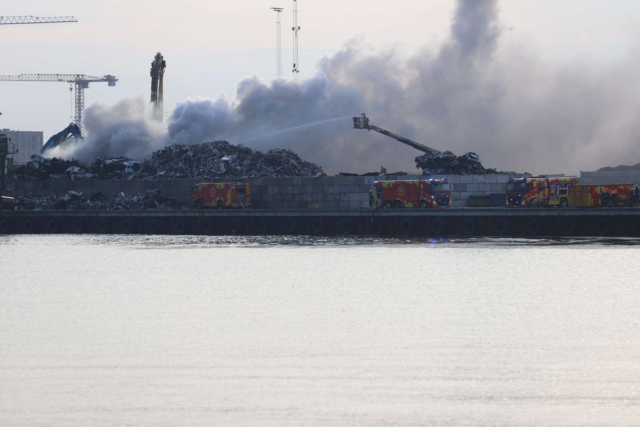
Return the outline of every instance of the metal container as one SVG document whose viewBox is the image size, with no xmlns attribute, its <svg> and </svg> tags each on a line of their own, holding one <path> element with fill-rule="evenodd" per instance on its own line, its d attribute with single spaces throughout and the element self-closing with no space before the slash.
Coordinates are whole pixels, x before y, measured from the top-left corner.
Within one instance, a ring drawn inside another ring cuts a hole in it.
<svg viewBox="0 0 640 427">
<path fill-rule="evenodd" d="M 16 203 L 16 199 L 10 197 L 0 196 L 0 211 L 11 211 L 15 210 Z"/>
</svg>

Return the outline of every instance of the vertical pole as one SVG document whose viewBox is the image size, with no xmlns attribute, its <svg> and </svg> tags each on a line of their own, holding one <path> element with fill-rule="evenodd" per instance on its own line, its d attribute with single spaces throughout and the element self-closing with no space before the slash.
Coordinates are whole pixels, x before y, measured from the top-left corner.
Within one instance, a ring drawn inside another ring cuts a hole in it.
<svg viewBox="0 0 640 427">
<path fill-rule="evenodd" d="M 159 86 L 158 93 L 157 114 L 156 119 L 161 122 L 164 120 L 163 105 L 163 83 L 164 69 L 159 70 Z"/>
<path fill-rule="evenodd" d="M 281 8 L 277 8 L 275 6 L 272 10 L 276 12 L 276 48 L 277 46 L 276 55 L 276 73 L 277 77 L 282 77 L 282 58 L 281 25 L 281 12 L 285 9 Z"/>
<path fill-rule="evenodd" d="M 84 95 L 85 83 L 78 80 L 75 84 L 75 122 L 83 135 L 82 114 L 83 116 L 84 104 L 85 100 Z"/>
<path fill-rule="evenodd" d="M 298 32 L 302 29 L 298 24 L 298 5 L 297 0 L 293 0 L 293 25 L 292 29 L 294 33 L 293 42 L 293 73 L 299 73 L 299 64 L 298 43 Z"/>
<path fill-rule="evenodd" d="M 277 12 L 277 29 L 276 33 L 277 39 L 277 77 L 282 77 L 282 57 L 281 34 L 281 10 Z"/>
</svg>

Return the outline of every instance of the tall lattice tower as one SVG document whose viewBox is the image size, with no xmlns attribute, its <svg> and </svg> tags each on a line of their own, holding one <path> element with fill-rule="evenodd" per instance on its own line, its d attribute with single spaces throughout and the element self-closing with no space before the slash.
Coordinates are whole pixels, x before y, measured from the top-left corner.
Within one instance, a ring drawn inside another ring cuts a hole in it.
<svg viewBox="0 0 640 427">
<path fill-rule="evenodd" d="M 298 5 L 297 0 L 293 0 L 293 25 L 292 29 L 294 33 L 293 42 L 293 73 L 299 73 L 299 64 L 298 43 L 298 34 L 301 28 L 298 24 Z"/>
<path fill-rule="evenodd" d="M 275 6 L 272 10 L 276 12 L 277 16 L 276 21 L 276 36 L 277 50 L 276 54 L 277 72 L 277 77 L 282 77 L 282 54 L 281 31 L 281 12 L 285 9 L 281 8 L 276 8 Z"/>
</svg>

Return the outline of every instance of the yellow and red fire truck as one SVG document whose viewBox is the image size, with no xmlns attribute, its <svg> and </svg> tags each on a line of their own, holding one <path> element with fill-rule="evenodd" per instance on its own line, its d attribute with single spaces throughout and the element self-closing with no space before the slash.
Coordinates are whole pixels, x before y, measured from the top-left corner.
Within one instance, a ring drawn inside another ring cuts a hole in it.
<svg viewBox="0 0 640 427">
<path fill-rule="evenodd" d="M 430 179 L 428 180 L 416 180 L 378 181 L 373 183 L 373 203 L 374 207 L 393 208 L 447 208 L 451 206 L 451 192 L 450 185 L 447 180 L 442 180 Z"/>
<path fill-rule="evenodd" d="M 507 185 L 507 192 L 506 197 L 507 207 L 635 207 L 640 206 L 640 189 L 632 184 L 590 185 L 579 185 L 577 177 L 550 177 L 543 176 L 510 180 Z"/>
<path fill-rule="evenodd" d="M 570 187 L 578 185 L 578 177 L 552 176 L 540 176 L 517 179 L 512 179 L 507 183 L 506 198 L 506 203 L 507 207 L 554 207 L 558 206 L 565 207 L 569 206 L 568 196 Z"/>
<path fill-rule="evenodd" d="M 610 185 L 579 185 L 570 189 L 569 196 L 569 206 L 574 207 L 640 207 L 640 189 L 632 184 L 612 184 Z"/>
<path fill-rule="evenodd" d="M 201 183 L 195 185 L 193 189 L 193 205 L 194 209 L 213 208 L 221 209 L 226 208 L 250 208 L 252 205 L 252 188 L 250 183 Z"/>
</svg>

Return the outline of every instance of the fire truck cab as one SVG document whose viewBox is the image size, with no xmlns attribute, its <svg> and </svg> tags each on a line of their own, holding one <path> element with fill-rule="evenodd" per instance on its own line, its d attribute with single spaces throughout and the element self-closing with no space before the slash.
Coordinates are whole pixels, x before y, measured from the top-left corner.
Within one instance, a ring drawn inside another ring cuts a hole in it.
<svg viewBox="0 0 640 427">
<path fill-rule="evenodd" d="M 213 208 L 221 209 L 226 208 L 250 208 L 252 205 L 252 193 L 251 184 L 239 183 L 201 183 L 195 185 L 193 189 L 193 205 L 194 209 Z"/>
<path fill-rule="evenodd" d="M 373 207 L 394 208 L 446 208 L 451 206 L 451 192 L 450 185 L 447 180 L 441 180 L 432 179 L 428 180 L 384 181 L 373 182 Z"/>
<path fill-rule="evenodd" d="M 559 176 L 554 177 L 544 176 L 515 179 L 510 179 L 507 184 L 506 195 L 506 207 L 569 207 L 569 189 L 578 184 L 578 178 Z"/>
</svg>

